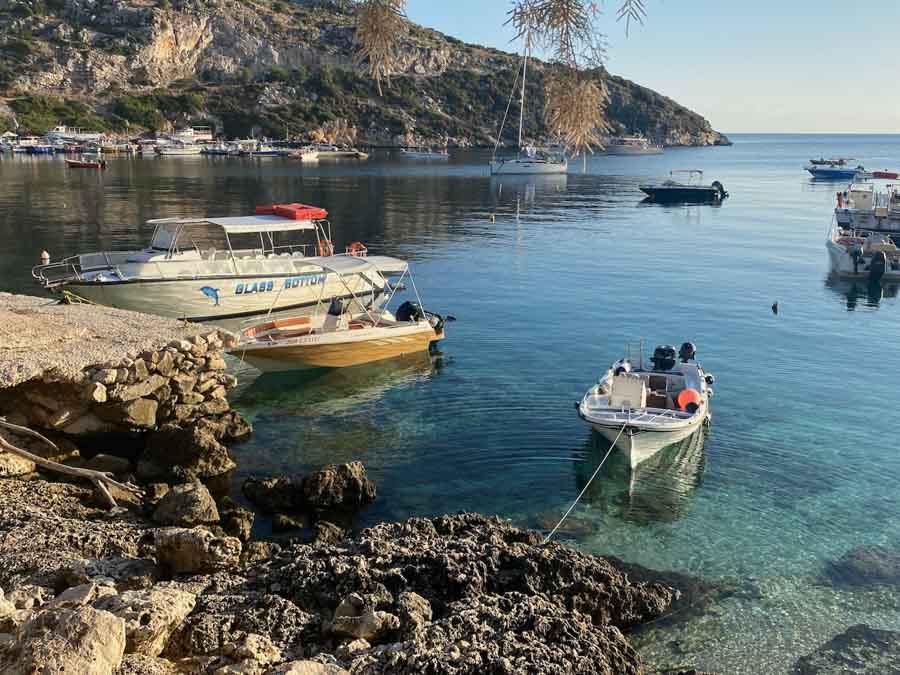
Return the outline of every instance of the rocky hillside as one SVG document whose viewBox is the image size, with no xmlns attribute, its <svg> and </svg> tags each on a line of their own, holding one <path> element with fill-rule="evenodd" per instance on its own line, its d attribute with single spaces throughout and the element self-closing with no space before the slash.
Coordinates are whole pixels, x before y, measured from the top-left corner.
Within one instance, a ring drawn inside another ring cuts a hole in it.
<svg viewBox="0 0 900 675">
<path fill-rule="evenodd" d="M 515 55 L 464 43 L 431 30 L 414 26 L 403 40 L 401 71 L 381 97 L 353 60 L 353 19 L 344 2 L 321 0 L 0 0 L 0 126 L 11 126 L 14 118 L 22 128 L 39 134 L 57 123 L 130 134 L 188 123 L 213 123 L 228 136 L 244 136 L 254 132 L 276 136 L 301 135 L 332 120 L 344 119 L 358 129 L 361 142 L 380 144 L 448 139 L 456 145 L 493 144 L 519 64 Z M 705 119 L 665 97 L 620 78 L 611 77 L 611 117 L 616 132 L 640 132 L 671 145 L 726 143 L 728 139 L 712 129 Z M 543 138 L 543 79 L 548 67 L 537 63 L 529 80 L 530 92 L 526 128 L 529 138 Z M 511 141 L 516 129 L 510 124 L 503 138 Z"/>
</svg>

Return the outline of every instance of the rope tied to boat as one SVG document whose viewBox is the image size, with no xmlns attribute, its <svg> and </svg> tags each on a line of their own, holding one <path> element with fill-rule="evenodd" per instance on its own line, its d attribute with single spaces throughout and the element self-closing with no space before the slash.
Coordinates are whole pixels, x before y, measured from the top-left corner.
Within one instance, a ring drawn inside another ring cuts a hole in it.
<svg viewBox="0 0 900 675">
<path fill-rule="evenodd" d="M 609 449 L 579 494 L 566 512 L 552 530 L 545 538 L 541 544 L 542 546 L 547 544 L 553 536 L 559 529 L 567 518 L 575 508 L 596 477 L 615 447 L 615 446 L 628 424 L 627 420 L 623 425 L 614 441 L 611 444 Z"/>
</svg>

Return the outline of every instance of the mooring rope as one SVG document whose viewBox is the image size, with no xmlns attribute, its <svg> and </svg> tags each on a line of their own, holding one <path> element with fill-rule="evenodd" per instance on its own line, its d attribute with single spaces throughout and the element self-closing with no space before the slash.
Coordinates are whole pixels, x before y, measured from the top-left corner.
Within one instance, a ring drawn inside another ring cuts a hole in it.
<svg viewBox="0 0 900 675">
<path fill-rule="evenodd" d="M 615 446 L 628 424 L 627 420 L 612 443 L 606 454 L 584 487 L 569 508 L 549 534 L 545 538 L 541 545 L 547 544 L 552 537 L 558 530 L 577 505 L 586 492 L 615 447 Z"/>
</svg>

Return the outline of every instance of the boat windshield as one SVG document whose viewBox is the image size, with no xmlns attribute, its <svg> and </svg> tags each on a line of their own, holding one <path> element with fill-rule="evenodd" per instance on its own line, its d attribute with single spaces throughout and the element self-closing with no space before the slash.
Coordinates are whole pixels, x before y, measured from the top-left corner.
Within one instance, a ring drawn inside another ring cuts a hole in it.
<svg viewBox="0 0 900 675">
<path fill-rule="evenodd" d="M 179 224 L 175 222 L 157 225 L 151 244 L 151 248 L 162 251 L 169 251 L 175 242 Z"/>
</svg>

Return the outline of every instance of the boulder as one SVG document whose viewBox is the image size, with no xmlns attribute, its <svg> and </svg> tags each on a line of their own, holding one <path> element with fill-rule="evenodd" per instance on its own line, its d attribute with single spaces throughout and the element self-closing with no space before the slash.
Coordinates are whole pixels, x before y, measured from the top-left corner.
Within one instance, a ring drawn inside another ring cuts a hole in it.
<svg viewBox="0 0 900 675">
<path fill-rule="evenodd" d="M 352 462 L 347 464 L 337 465 L 328 465 L 306 476 L 302 482 L 303 497 L 306 504 L 316 508 L 334 508 L 355 509 L 370 503 L 376 498 L 376 486 L 368 478 L 361 462 Z"/>
<path fill-rule="evenodd" d="M 236 641 L 224 644 L 223 653 L 237 662 L 251 660 L 262 666 L 272 665 L 283 661 L 283 654 L 268 636 L 251 633 Z"/>
<path fill-rule="evenodd" d="M 398 613 L 401 625 L 405 634 L 410 635 L 415 635 L 421 631 L 427 623 L 431 622 L 433 614 L 430 603 L 422 596 L 414 592 L 404 592 L 399 597 L 397 603 Z"/>
<path fill-rule="evenodd" d="M 826 573 L 832 582 L 840 585 L 855 586 L 882 584 L 900 584 L 900 547 L 890 548 L 877 545 L 867 545 L 855 548 L 848 552 L 840 558 L 827 564 Z"/>
<path fill-rule="evenodd" d="M 168 480 L 172 482 L 183 482 L 187 480 L 206 479 L 221 475 L 234 469 L 236 465 L 225 446 L 217 439 L 211 426 L 199 421 L 185 428 L 172 424 L 165 425 L 149 436 L 146 448 L 138 463 L 138 475 L 146 480 Z"/>
<path fill-rule="evenodd" d="M 255 516 L 254 512 L 242 506 L 229 497 L 226 496 L 221 499 L 219 505 L 219 511 L 223 530 L 228 534 L 236 537 L 245 542 L 250 539 Z"/>
<path fill-rule="evenodd" d="M 306 660 L 287 662 L 265 672 L 265 675 L 350 675 L 350 672 L 336 665 L 319 663 L 320 662 Z"/>
<path fill-rule="evenodd" d="M 900 632 L 873 629 L 865 625 L 855 625 L 830 640 L 811 653 L 798 659 L 795 668 L 796 675 L 843 675 L 851 673 L 855 675 L 883 675 L 889 673 L 900 673 Z"/>
<path fill-rule="evenodd" d="M 170 636 L 181 624 L 195 606 L 196 596 L 171 584 L 162 583 L 147 589 L 130 591 L 102 598 L 94 604 L 95 608 L 105 610 L 122 619 L 125 625 L 126 649 L 127 653 L 138 653 L 155 657 L 161 654 Z"/>
<path fill-rule="evenodd" d="M 303 510 L 303 499 L 300 481 L 294 478 L 281 476 L 264 478 L 250 477 L 245 480 L 241 488 L 242 494 L 255 506 L 266 513 L 289 513 Z"/>
<path fill-rule="evenodd" d="M 400 627 L 400 620 L 395 615 L 382 611 L 376 611 L 361 595 L 354 593 L 344 599 L 338 606 L 329 627 L 330 631 L 336 634 L 362 639 L 371 643 L 383 638 Z"/>
<path fill-rule="evenodd" d="M 331 545 L 336 544 L 345 538 L 346 532 L 343 528 L 333 523 L 326 521 L 317 521 L 314 526 L 313 541 L 318 544 Z"/>
<path fill-rule="evenodd" d="M 144 398 L 138 398 L 123 405 L 119 408 L 121 416 L 119 423 L 136 428 L 152 428 L 156 426 L 156 415 L 158 407 L 158 402 L 152 399 Z"/>
<path fill-rule="evenodd" d="M 92 605 L 98 600 L 108 596 L 116 596 L 116 589 L 91 582 L 68 588 L 50 601 L 47 606 L 49 608 L 75 608 Z"/>
<path fill-rule="evenodd" d="M 121 664 L 125 647 L 125 628 L 123 620 L 107 612 L 89 607 L 80 607 L 76 609 L 55 609 L 41 612 L 22 626 L 17 636 L 16 644 L 6 654 L 8 661 L 0 671 L 7 675 L 30 675 L 37 673 L 48 675 L 58 675 L 80 673 L 95 675 L 111 675 Z"/>
<path fill-rule="evenodd" d="M 153 520 L 159 524 L 192 527 L 196 525 L 219 523 L 219 513 L 215 503 L 208 489 L 200 481 L 173 486 L 159 501 L 153 513 Z"/>
<path fill-rule="evenodd" d="M 232 568 L 239 564 L 242 548 L 240 540 L 234 537 L 217 537 L 203 526 L 190 529 L 182 528 L 169 528 L 157 530 L 155 536 L 156 556 L 159 564 L 174 574 L 212 573 L 220 570 Z"/>
<path fill-rule="evenodd" d="M 167 383 L 167 379 L 161 375 L 155 374 L 146 379 L 131 385 L 118 387 L 113 390 L 112 394 L 112 398 L 125 402 L 133 401 L 148 396 Z"/>
<path fill-rule="evenodd" d="M 130 473 L 132 469 L 131 462 L 127 459 L 121 457 L 100 453 L 82 463 L 84 467 L 90 469 L 97 471 L 106 472 L 120 476 Z"/>
</svg>

